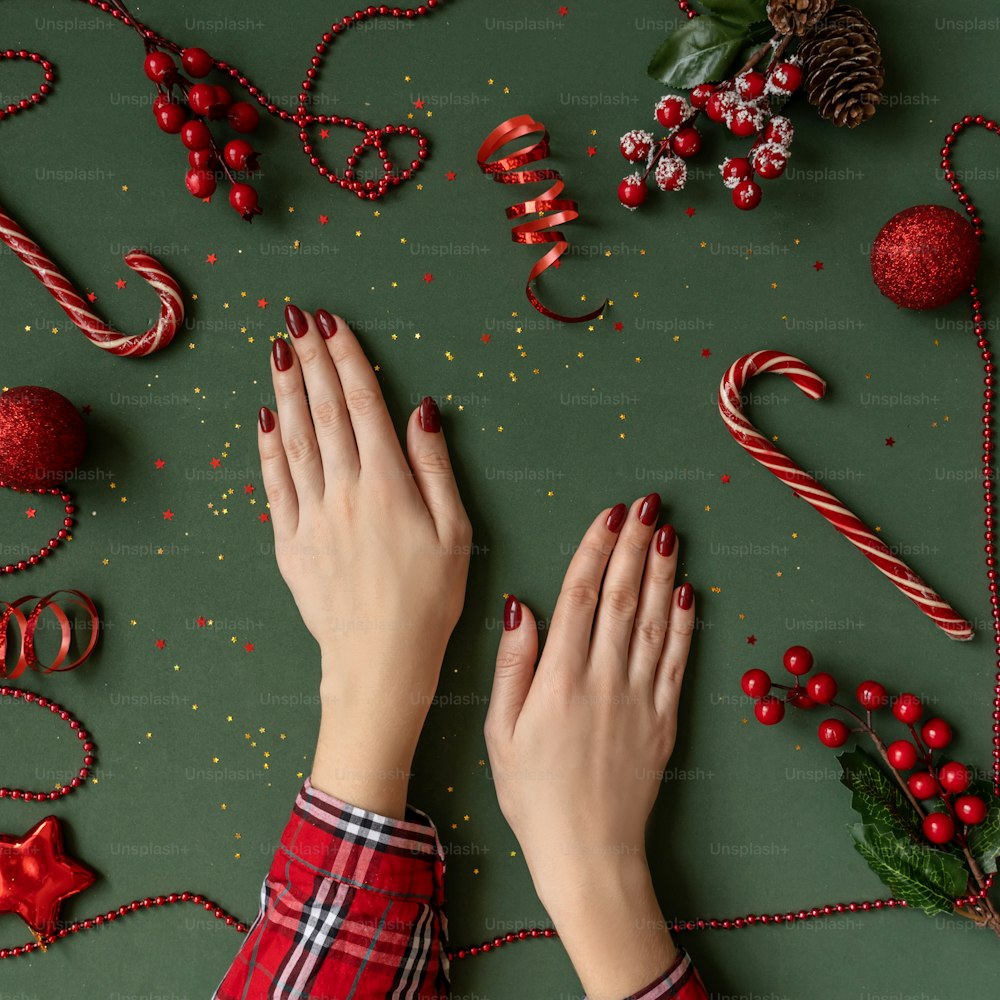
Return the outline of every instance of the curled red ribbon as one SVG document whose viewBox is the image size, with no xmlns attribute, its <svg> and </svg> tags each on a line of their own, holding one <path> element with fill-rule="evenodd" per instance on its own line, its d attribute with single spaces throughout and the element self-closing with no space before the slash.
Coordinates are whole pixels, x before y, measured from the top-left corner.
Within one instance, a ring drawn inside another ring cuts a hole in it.
<svg viewBox="0 0 1000 1000">
<path fill-rule="evenodd" d="M 62 672 L 74 669 L 87 659 L 95 647 L 100 629 L 100 622 L 96 607 L 87 595 L 77 590 L 59 590 L 37 599 L 36 595 L 27 595 L 12 602 L 0 601 L 6 608 L 0 615 L 0 678 L 14 679 L 18 677 L 28 668 L 40 673 Z M 66 613 L 52 600 L 59 594 L 74 595 L 77 599 L 65 603 L 81 607 L 86 613 L 90 622 L 90 637 L 88 645 L 73 662 L 65 665 L 72 641 L 72 626 Z M 35 650 L 34 639 L 39 618 L 48 607 L 58 622 L 62 633 L 59 651 L 51 664 L 47 666 L 41 665 Z M 17 622 L 20 633 L 18 659 L 14 666 L 8 666 L 8 651 L 7 634 L 12 618 Z M 19 607 L 29 601 L 38 601 L 26 617 Z"/>
<path fill-rule="evenodd" d="M 580 316 L 565 316 L 548 309 L 538 298 L 531 286 L 537 277 L 556 263 L 569 246 L 561 230 L 554 228 L 579 218 L 576 201 L 559 197 L 565 186 L 559 172 L 553 168 L 522 170 L 526 164 L 547 158 L 549 151 L 549 136 L 546 127 L 525 114 L 505 120 L 489 134 L 478 151 L 477 160 L 480 169 L 500 184 L 524 184 L 542 181 L 553 181 L 552 185 L 537 198 L 512 205 L 505 210 L 508 219 L 520 219 L 532 214 L 543 215 L 512 226 L 512 241 L 528 245 L 548 243 L 555 244 L 532 266 L 526 285 L 526 297 L 538 312 L 555 320 L 568 323 L 584 322 L 597 318 L 607 306 L 607 300 L 596 310 Z M 506 157 L 491 160 L 505 144 L 534 133 L 541 133 L 540 139 Z"/>
</svg>

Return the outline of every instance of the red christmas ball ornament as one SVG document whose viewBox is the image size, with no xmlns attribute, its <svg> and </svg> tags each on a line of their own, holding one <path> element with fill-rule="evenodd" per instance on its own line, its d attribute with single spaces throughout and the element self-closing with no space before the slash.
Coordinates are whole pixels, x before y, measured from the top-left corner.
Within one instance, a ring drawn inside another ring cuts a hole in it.
<svg viewBox="0 0 1000 1000">
<path fill-rule="evenodd" d="M 646 201 L 648 190 L 644 181 L 639 173 L 634 173 L 622 179 L 618 188 L 618 197 L 623 206 L 633 211 Z"/>
<path fill-rule="evenodd" d="M 201 78 L 207 76 L 214 66 L 214 61 L 207 51 L 199 47 L 190 47 L 183 50 L 181 54 L 181 64 L 185 71 L 192 77 Z"/>
<path fill-rule="evenodd" d="M 757 702 L 754 707 L 755 716 L 760 723 L 770 726 L 780 723 L 784 717 L 785 711 L 785 706 L 784 702 L 773 696 L 768 695 Z"/>
<path fill-rule="evenodd" d="M 188 191 L 197 198 L 209 198 L 216 190 L 217 182 L 213 173 L 209 170 L 198 168 L 192 168 L 186 173 L 185 182 Z"/>
<path fill-rule="evenodd" d="M 911 770 L 916 764 L 919 755 L 913 744 L 905 740 L 900 740 L 894 742 L 887 747 L 887 755 L 890 765 L 898 770 Z"/>
<path fill-rule="evenodd" d="M 624 158 L 631 162 L 645 161 L 649 157 L 654 141 L 652 134 L 645 130 L 635 129 L 624 134 L 620 140 L 620 150 Z"/>
<path fill-rule="evenodd" d="M 169 83 L 176 75 L 176 64 L 168 53 L 161 51 L 152 51 L 145 57 L 144 69 L 147 76 L 153 83 L 164 84 Z"/>
<path fill-rule="evenodd" d="M 771 688 L 771 679 L 765 670 L 754 668 L 745 672 L 741 680 L 742 689 L 746 695 L 755 698 L 761 698 L 767 695 Z"/>
<path fill-rule="evenodd" d="M 856 698 L 860 705 L 870 711 L 881 709 L 888 704 L 888 695 L 884 685 L 872 680 L 867 680 L 859 684 L 856 690 Z"/>
<path fill-rule="evenodd" d="M 923 831 L 928 840 L 938 845 L 949 843 L 955 836 L 955 825 L 950 815 L 942 812 L 935 812 L 927 815 L 923 821 Z"/>
<path fill-rule="evenodd" d="M 927 747 L 933 749 L 943 749 L 950 744 L 953 734 L 951 727 L 945 720 L 938 718 L 932 718 L 925 722 L 921 730 L 922 739 Z"/>
<path fill-rule="evenodd" d="M 671 140 L 671 147 L 676 155 L 684 159 L 692 157 L 700 151 L 701 145 L 701 135 L 698 129 L 692 126 L 688 126 L 678 130 Z"/>
<path fill-rule="evenodd" d="M 0 395 L 0 483 L 22 489 L 45 489 L 60 486 L 80 464 L 86 447 L 86 428 L 82 416 L 69 400 L 51 389 L 35 386 L 19 386 Z"/>
<path fill-rule="evenodd" d="M 938 777 L 941 787 L 949 793 L 963 793 L 969 786 L 971 777 L 967 767 L 960 762 L 952 761 L 941 766 L 938 773 Z"/>
<path fill-rule="evenodd" d="M 835 679 L 829 673 L 818 673 L 809 679 L 806 685 L 806 690 L 811 700 L 818 704 L 827 704 L 835 698 L 838 690 Z"/>
<path fill-rule="evenodd" d="M 923 706 L 917 697 L 911 693 L 905 692 L 897 698 L 892 707 L 893 713 L 898 720 L 907 724 L 913 724 L 920 720 L 923 714 Z"/>
<path fill-rule="evenodd" d="M 844 745 L 850 737 L 850 731 L 844 723 L 837 719 L 826 719 L 819 725 L 818 734 L 821 743 L 830 748 L 837 748 Z"/>
<path fill-rule="evenodd" d="M 259 111 L 249 103 L 240 101 L 231 105 L 228 114 L 229 125 L 236 131 L 242 133 L 248 133 L 254 131 L 259 123 Z"/>
<path fill-rule="evenodd" d="M 811 651 L 805 646 L 792 646 L 787 649 L 783 655 L 783 663 L 786 670 L 797 676 L 803 676 L 811 670 L 813 663 L 813 657 Z"/>
<path fill-rule="evenodd" d="M 902 211 L 889 220 L 877 236 L 871 252 L 871 267 L 875 282 L 881 292 L 900 307 L 917 310 L 933 309 L 951 302 L 973 286 L 980 259 L 980 246 L 972 226 L 962 215 L 950 208 L 938 205 L 920 205 Z"/>
<path fill-rule="evenodd" d="M 987 806 L 983 799 L 976 796 L 966 795 L 958 798 L 954 803 L 955 812 L 960 821 L 968 825 L 978 825 L 985 820 L 987 813 Z"/>
<path fill-rule="evenodd" d="M 907 780 L 908 787 L 916 798 L 924 800 L 932 798 L 938 795 L 940 791 L 938 783 L 933 776 L 928 772 L 917 772 L 910 775 Z"/>
</svg>

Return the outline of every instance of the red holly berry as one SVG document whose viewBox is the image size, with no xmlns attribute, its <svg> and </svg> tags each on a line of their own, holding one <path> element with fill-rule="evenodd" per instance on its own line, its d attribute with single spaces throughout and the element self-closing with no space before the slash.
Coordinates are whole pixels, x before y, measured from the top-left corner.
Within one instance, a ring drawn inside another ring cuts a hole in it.
<svg viewBox="0 0 1000 1000">
<path fill-rule="evenodd" d="M 910 790 L 917 799 L 929 799 L 938 795 L 940 790 L 938 783 L 931 773 L 927 772 L 915 772 L 908 777 L 907 783 Z"/>
<path fill-rule="evenodd" d="M 254 131 L 259 123 L 259 114 L 256 108 L 248 103 L 240 101 L 231 105 L 228 114 L 229 125 L 236 131 L 242 133 L 248 133 Z"/>
<path fill-rule="evenodd" d="M 261 210 L 258 206 L 258 196 L 256 190 L 250 185 L 242 183 L 236 183 L 230 188 L 229 201 L 232 207 L 248 222 L 252 222 L 254 215 L 261 214 Z"/>
<path fill-rule="evenodd" d="M 923 716 L 923 706 L 917 697 L 910 693 L 902 693 L 894 703 L 892 707 L 893 715 L 902 722 L 909 724 L 916 723 Z"/>
<path fill-rule="evenodd" d="M 692 107 L 682 98 L 675 95 L 666 95 L 660 99 L 654 109 L 655 118 L 664 128 L 673 128 L 680 125 L 692 115 Z"/>
<path fill-rule="evenodd" d="M 213 69 L 214 61 L 207 51 L 199 47 L 190 47 L 181 51 L 181 62 L 184 69 L 190 76 L 198 78 L 205 77 Z"/>
<path fill-rule="evenodd" d="M 935 717 L 925 722 L 921 730 L 921 735 L 926 746 L 932 749 L 942 749 L 948 746 L 952 740 L 953 734 L 951 727 L 945 720 Z"/>
<path fill-rule="evenodd" d="M 755 698 L 761 698 L 767 695 L 771 688 L 771 680 L 766 671 L 758 668 L 753 668 L 744 673 L 741 680 L 742 689 L 746 695 Z"/>
<path fill-rule="evenodd" d="M 788 154 L 785 148 L 775 143 L 768 142 L 757 146 L 753 153 L 753 166 L 759 176 L 765 179 L 774 179 L 781 175 L 786 170 L 788 159 Z"/>
<path fill-rule="evenodd" d="M 180 105 L 173 102 L 165 96 L 161 96 L 154 101 L 153 109 L 158 127 L 163 131 L 169 134 L 175 134 L 179 133 L 187 120 L 186 110 Z"/>
<path fill-rule="evenodd" d="M 888 702 L 888 695 L 884 685 L 872 680 L 867 680 L 859 684 L 856 690 L 856 698 L 860 705 L 868 710 L 873 711 L 884 707 Z"/>
<path fill-rule="evenodd" d="M 778 698 L 769 695 L 759 700 L 754 707 L 755 716 L 759 722 L 765 725 L 773 725 L 781 722 L 785 713 L 785 703 Z"/>
<path fill-rule="evenodd" d="M 915 765 L 919 755 L 913 744 L 905 740 L 899 740 L 894 742 L 887 747 L 887 756 L 890 764 L 897 770 L 911 770 Z"/>
<path fill-rule="evenodd" d="M 697 109 L 704 109 L 712 96 L 716 90 L 715 86 L 709 83 L 701 83 L 691 90 L 689 99 L 692 106 Z"/>
<path fill-rule="evenodd" d="M 171 82 L 176 75 L 176 64 L 168 53 L 161 51 L 153 51 L 147 54 L 144 63 L 144 69 L 147 76 L 152 82 L 159 84 L 166 84 Z"/>
<path fill-rule="evenodd" d="M 783 655 L 783 663 L 786 670 L 797 676 L 802 676 L 808 673 L 813 665 L 813 658 L 810 650 L 803 646 L 792 646 L 787 649 Z"/>
<path fill-rule="evenodd" d="M 622 179 L 618 188 L 618 197 L 623 206 L 633 211 L 646 200 L 648 190 L 644 181 L 639 173 L 634 173 Z"/>
<path fill-rule="evenodd" d="M 204 149 L 189 150 L 188 155 L 188 161 L 191 168 L 204 169 L 211 169 L 216 163 L 216 154 L 213 148 L 202 148 Z"/>
<path fill-rule="evenodd" d="M 196 84 L 189 89 L 188 96 L 188 102 L 193 112 L 199 116 L 217 118 L 226 110 L 219 100 L 216 86 L 202 83 Z"/>
<path fill-rule="evenodd" d="M 701 147 L 701 136 L 697 127 L 689 126 L 680 129 L 676 132 L 671 141 L 671 147 L 678 156 L 685 159 L 689 158 L 697 154 Z"/>
<path fill-rule="evenodd" d="M 766 79 L 764 75 L 758 71 L 751 70 L 736 77 L 735 84 L 736 90 L 740 97 L 746 100 L 752 100 L 760 97 L 765 93 Z"/>
<path fill-rule="evenodd" d="M 985 820 L 987 813 L 987 806 L 984 800 L 978 796 L 968 795 L 963 795 L 954 802 L 955 812 L 960 821 L 968 825 L 978 825 Z"/>
<path fill-rule="evenodd" d="M 652 149 L 654 141 L 652 134 L 645 130 L 635 129 L 624 134 L 620 140 L 620 150 L 624 158 L 631 162 L 643 161 L 647 159 Z"/>
<path fill-rule="evenodd" d="M 233 103 L 233 99 L 232 96 L 226 87 L 221 85 L 216 85 L 215 88 L 218 103 L 227 109 L 229 109 Z"/>
<path fill-rule="evenodd" d="M 844 723 L 837 719 L 826 719 L 820 725 L 818 731 L 820 741 L 827 747 L 835 748 L 845 745 L 850 735 L 850 731 Z"/>
<path fill-rule="evenodd" d="M 658 162 L 654 174 L 655 180 L 660 189 L 666 191 L 677 191 L 683 189 L 687 178 L 687 167 L 685 161 L 676 156 L 671 155 L 662 157 Z"/>
<path fill-rule="evenodd" d="M 194 196 L 200 198 L 208 198 L 215 192 L 217 184 L 215 176 L 211 171 L 199 168 L 193 168 L 186 173 L 185 182 L 188 191 Z"/>
<path fill-rule="evenodd" d="M 752 180 L 741 182 L 733 191 L 733 201 L 736 206 L 743 210 L 751 210 L 756 208 L 759 204 L 761 200 L 762 194 L 760 187 Z"/>
<path fill-rule="evenodd" d="M 727 123 L 730 130 L 734 135 L 745 138 L 753 135 L 760 130 L 762 124 L 760 110 L 750 105 L 738 105 L 728 116 Z"/>
<path fill-rule="evenodd" d="M 727 114 L 737 101 L 736 95 L 731 91 L 715 91 L 705 105 L 705 114 L 711 120 L 718 123 L 723 122 Z"/>
<path fill-rule="evenodd" d="M 816 703 L 806 694 L 805 689 L 799 686 L 795 686 L 788 692 L 788 702 L 797 708 L 805 710 L 816 708 Z"/>
<path fill-rule="evenodd" d="M 818 704 L 827 704 L 835 698 L 838 690 L 835 679 L 829 673 L 817 673 L 806 683 L 806 690 L 811 700 Z"/>
<path fill-rule="evenodd" d="M 950 815 L 942 812 L 935 812 L 927 815 L 923 821 L 923 831 L 928 840 L 935 844 L 945 844 L 950 842 L 955 834 L 955 825 Z"/>
<path fill-rule="evenodd" d="M 794 135 L 794 127 L 792 123 L 787 117 L 776 115 L 770 119 L 764 130 L 764 138 L 770 142 L 774 142 L 787 148 L 792 142 Z"/>
<path fill-rule="evenodd" d="M 223 158 L 229 169 L 254 172 L 260 168 L 257 159 L 258 154 L 254 150 L 250 143 L 242 139 L 229 141 L 224 148 Z"/>
<path fill-rule="evenodd" d="M 966 766 L 959 762 L 952 761 L 940 766 L 938 774 L 938 779 L 942 788 L 949 793 L 961 793 L 967 789 L 972 779 Z"/>
<path fill-rule="evenodd" d="M 743 181 L 748 180 L 752 177 L 753 171 L 749 159 L 742 157 L 729 157 L 719 167 L 725 187 L 732 189 Z"/>
<path fill-rule="evenodd" d="M 801 86 L 804 74 L 801 67 L 791 62 L 780 62 L 771 70 L 767 79 L 767 87 L 770 92 L 783 95 L 792 93 Z"/>
<path fill-rule="evenodd" d="M 181 141 L 189 150 L 210 148 L 212 141 L 211 131 L 203 122 L 196 120 L 190 120 L 183 125 L 180 132 Z"/>
</svg>

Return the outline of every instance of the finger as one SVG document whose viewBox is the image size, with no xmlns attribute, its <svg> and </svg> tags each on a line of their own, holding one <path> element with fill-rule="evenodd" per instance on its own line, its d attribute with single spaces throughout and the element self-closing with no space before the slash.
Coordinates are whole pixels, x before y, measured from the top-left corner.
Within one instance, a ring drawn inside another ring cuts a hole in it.
<svg viewBox="0 0 1000 1000">
<path fill-rule="evenodd" d="M 287 461 L 299 500 L 320 499 L 324 489 L 322 462 L 304 390 L 301 371 L 292 348 L 284 338 L 276 338 L 272 346 L 272 378 L 279 420 L 278 425 Z"/>
<path fill-rule="evenodd" d="M 428 395 L 411 415 L 407 427 L 407 455 L 416 485 L 435 524 L 439 539 L 453 538 L 461 534 L 472 533 L 454 476 L 436 402 Z"/>
<path fill-rule="evenodd" d="M 552 658 L 567 661 L 582 668 L 588 658 L 595 612 L 605 570 L 628 511 L 625 505 L 620 503 L 613 508 L 602 511 L 587 530 L 567 569 L 552 618 L 547 648 L 551 645 L 559 655 Z"/>
<path fill-rule="evenodd" d="M 258 416 L 258 444 L 263 482 L 274 532 L 294 533 L 298 520 L 298 500 L 289 468 L 275 414 L 266 407 L 261 407 Z"/>
<path fill-rule="evenodd" d="M 356 439 L 361 468 L 376 474 L 405 473 L 406 467 L 401 448 L 373 368 L 353 332 L 343 318 L 324 312 L 324 324 L 336 330 L 327 343 L 336 367 Z"/>
<path fill-rule="evenodd" d="M 674 591 L 670 609 L 668 632 L 658 666 L 654 683 L 654 705 L 668 724 L 676 725 L 681 686 L 688 658 L 695 622 L 695 611 L 693 589 L 690 583 L 686 582 Z"/>
<path fill-rule="evenodd" d="M 598 663 L 612 669 L 627 668 L 627 652 L 638 606 L 642 577 L 653 529 L 660 512 L 660 496 L 654 493 L 636 501 L 629 511 L 606 572 L 596 616 L 592 644 L 599 657 Z"/>
<path fill-rule="evenodd" d="M 328 341 L 323 335 L 314 317 L 290 303 L 285 310 L 286 323 L 299 367 L 302 371 L 307 397 L 310 416 L 322 459 L 325 485 L 346 476 L 356 478 L 360 463 L 351 420 L 347 408 L 339 378 L 328 347 Z"/>
<path fill-rule="evenodd" d="M 504 630 L 500 638 L 491 697 L 486 719 L 484 732 L 488 744 L 494 745 L 510 738 L 532 683 L 538 652 L 537 626 L 531 611 L 521 604 L 514 595 L 509 595 L 504 608 Z"/>
<path fill-rule="evenodd" d="M 672 526 L 666 525 L 656 532 L 648 547 L 639 600 L 628 651 L 628 667 L 630 679 L 650 687 L 663 649 L 669 624 L 670 608 L 677 561 L 676 535 Z"/>
</svg>

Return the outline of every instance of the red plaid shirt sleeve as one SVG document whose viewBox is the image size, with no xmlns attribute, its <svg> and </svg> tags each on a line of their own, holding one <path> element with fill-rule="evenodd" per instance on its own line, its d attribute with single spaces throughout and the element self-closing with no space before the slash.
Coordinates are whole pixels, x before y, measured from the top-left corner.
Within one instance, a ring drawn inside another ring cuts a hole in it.
<svg viewBox="0 0 1000 1000">
<path fill-rule="evenodd" d="M 409 806 L 405 820 L 394 820 L 347 804 L 314 788 L 307 779 L 299 795 L 262 889 L 261 910 L 213 1000 L 448 1000 L 447 922 L 443 910 L 444 853 L 429 817 Z M 656 981 L 626 1000 L 709 1000 L 689 956 L 682 950 L 676 962 Z"/>
<path fill-rule="evenodd" d="M 312 787 L 307 780 L 299 795 L 262 889 L 261 910 L 213 1000 L 358 1000 L 385 998 L 393 1000 L 446 1000 L 449 992 L 443 893 L 444 856 L 434 826 L 424 814 L 409 807 L 405 820 L 395 820 L 349 805 Z"/>
</svg>

